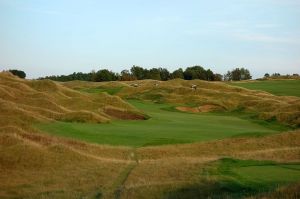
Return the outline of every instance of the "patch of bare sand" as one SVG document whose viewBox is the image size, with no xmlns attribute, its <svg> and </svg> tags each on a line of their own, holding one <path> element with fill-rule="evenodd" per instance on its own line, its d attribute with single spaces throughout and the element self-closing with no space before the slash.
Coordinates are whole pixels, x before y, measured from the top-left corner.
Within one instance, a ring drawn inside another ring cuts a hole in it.
<svg viewBox="0 0 300 199">
<path fill-rule="evenodd" d="M 205 112 L 219 111 L 224 110 L 222 107 L 216 105 L 206 104 L 207 105 L 203 105 L 198 107 L 191 107 L 179 106 L 175 108 L 178 110 L 184 112 L 196 113 Z"/>
</svg>

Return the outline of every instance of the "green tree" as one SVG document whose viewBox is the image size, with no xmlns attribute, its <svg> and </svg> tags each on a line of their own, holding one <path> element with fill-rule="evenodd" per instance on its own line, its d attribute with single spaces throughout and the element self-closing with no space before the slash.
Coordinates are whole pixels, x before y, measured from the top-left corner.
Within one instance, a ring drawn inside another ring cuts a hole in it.
<svg viewBox="0 0 300 199">
<path fill-rule="evenodd" d="M 237 68 L 231 71 L 231 76 L 233 81 L 240 81 L 241 79 L 241 72 L 239 68 Z"/>
<path fill-rule="evenodd" d="M 241 80 L 247 80 L 252 79 L 252 77 L 249 70 L 245 68 L 242 67 L 240 70 L 241 78 Z"/>
<path fill-rule="evenodd" d="M 156 68 L 153 68 L 149 70 L 148 78 L 151 79 L 157 80 L 161 80 L 160 71 L 160 70 Z"/>
<path fill-rule="evenodd" d="M 129 70 L 123 70 L 121 71 L 120 80 L 123 81 L 131 81 L 136 79 L 135 76 L 132 75 Z"/>
<path fill-rule="evenodd" d="M 95 73 L 94 74 L 92 78 L 92 81 L 98 82 L 107 81 L 113 81 L 117 80 L 117 78 L 116 74 L 106 69 L 102 69 L 104 70 L 100 70 Z"/>
<path fill-rule="evenodd" d="M 188 80 L 199 79 L 203 80 L 207 80 L 207 72 L 203 67 L 199 66 L 194 66 L 192 67 L 188 67 L 184 72 L 184 79 Z"/>
<path fill-rule="evenodd" d="M 267 78 L 271 77 L 270 76 L 269 73 L 265 73 L 264 77 Z"/>
<path fill-rule="evenodd" d="M 225 81 L 229 81 L 233 80 L 234 81 L 247 80 L 252 78 L 252 77 L 248 69 L 242 68 L 236 68 L 231 71 L 228 71 L 227 74 L 224 75 L 224 79 Z"/>
<path fill-rule="evenodd" d="M 213 82 L 214 81 L 222 81 L 223 77 L 221 74 L 216 74 L 218 73 L 214 74 Z"/>
<path fill-rule="evenodd" d="M 171 76 L 169 71 L 165 68 L 159 68 L 161 80 L 164 81 L 165 81 L 169 80 Z"/>
<path fill-rule="evenodd" d="M 214 73 L 209 69 L 207 70 L 206 71 L 206 80 L 210 81 L 214 81 Z"/>
<path fill-rule="evenodd" d="M 20 77 L 21 78 L 25 78 L 26 77 L 26 73 L 25 72 L 20 70 L 12 69 L 13 70 L 9 70 L 9 72 L 16 76 Z"/>
<path fill-rule="evenodd" d="M 136 79 L 140 80 L 145 79 L 147 75 L 145 69 L 141 68 L 143 67 L 136 66 L 134 65 L 130 70 L 132 74 L 133 75 L 137 78 Z"/>
<path fill-rule="evenodd" d="M 227 71 L 226 75 L 225 73 L 224 76 L 224 81 L 231 81 L 232 79 L 232 75 L 231 71 Z"/>
<path fill-rule="evenodd" d="M 172 79 L 181 78 L 179 79 L 184 79 L 184 73 L 182 68 L 180 68 L 172 72 L 171 77 Z"/>
<path fill-rule="evenodd" d="M 274 73 L 273 72 L 272 77 L 280 77 L 282 75 L 279 73 Z"/>
</svg>

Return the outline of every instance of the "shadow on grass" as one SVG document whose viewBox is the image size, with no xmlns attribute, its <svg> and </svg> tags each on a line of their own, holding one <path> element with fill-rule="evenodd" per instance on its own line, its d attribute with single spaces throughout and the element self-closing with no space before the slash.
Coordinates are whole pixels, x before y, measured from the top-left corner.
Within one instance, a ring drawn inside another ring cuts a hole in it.
<svg viewBox="0 0 300 199">
<path fill-rule="evenodd" d="M 241 198 L 246 196 L 253 195 L 256 191 L 242 186 L 242 185 L 233 182 L 227 181 L 229 182 L 207 182 L 199 184 L 196 184 L 180 188 L 176 190 L 169 192 L 165 194 L 164 198 L 169 199 L 184 199 L 197 198 L 201 199 L 202 198 L 221 198 Z"/>
<path fill-rule="evenodd" d="M 166 192 L 164 198 L 171 199 L 200 198 L 241 198 L 258 195 L 259 194 L 273 191 L 280 186 L 294 183 L 300 180 L 300 163 L 277 163 L 270 161 L 240 160 L 228 158 L 224 158 L 208 165 L 201 173 L 201 179 L 198 184 L 187 185 L 177 189 Z"/>
</svg>

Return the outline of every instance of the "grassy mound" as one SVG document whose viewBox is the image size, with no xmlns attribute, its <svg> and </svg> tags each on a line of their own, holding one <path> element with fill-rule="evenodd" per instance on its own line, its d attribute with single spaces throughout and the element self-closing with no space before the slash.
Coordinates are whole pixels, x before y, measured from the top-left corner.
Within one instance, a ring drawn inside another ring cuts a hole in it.
<svg viewBox="0 0 300 199">
<path fill-rule="evenodd" d="M 264 114 L 272 120 L 281 117 L 283 123 L 295 124 L 299 100 L 295 97 L 277 97 L 264 92 L 252 91 L 223 84 L 198 81 L 188 81 L 176 80 L 167 82 L 147 81 L 136 81 L 137 87 L 130 82 L 115 82 L 95 83 L 78 81 L 62 83 L 47 81 L 30 81 L 17 78 L 8 73 L 0 73 L 0 198 L 177 198 L 189 198 L 199 193 L 203 196 L 239 196 L 240 191 L 247 190 L 246 194 L 259 193 L 258 197 L 281 198 L 298 196 L 299 184 L 286 184 L 298 181 L 298 167 L 296 163 L 300 162 L 300 131 L 276 133 L 289 129 L 274 122 L 259 121 L 249 117 L 255 114 Z M 30 126 L 37 123 L 47 123 L 51 125 L 60 125 L 59 132 L 63 134 L 72 133 L 71 137 L 66 138 L 50 135 L 38 131 Z M 175 106 L 197 108 L 199 112 L 221 107 L 229 113 L 189 113 L 176 111 Z M 140 148 L 132 147 L 99 145 L 77 140 L 75 138 L 92 142 L 105 143 L 113 137 L 116 145 L 127 143 L 131 146 L 145 146 Z M 167 103 L 159 104 L 134 102 L 133 106 L 124 101 L 125 97 Z M 134 107 L 136 106 L 152 117 L 148 121 L 126 120 L 128 119 L 145 119 L 145 114 Z M 256 192 L 258 185 L 268 191 L 264 193 Z M 190 88 L 192 82 L 198 84 L 196 92 Z M 203 142 L 182 144 L 182 140 L 189 142 L 207 140 Z M 152 146 L 166 143 L 171 143 L 175 145 Z M 272 191 L 275 185 L 281 186 Z M 250 114 L 243 114 L 250 111 L 255 111 Z M 170 127 L 174 133 L 167 131 Z M 123 131 L 127 128 L 128 132 Z"/>
<path fill-rule="evenodd" d="M 202 112 L 201 106 L 206 112 L 208 107 L 215 107 L 208 111 L 238 111 L 255 113 L 260 119 L 267 120 L 276 120 L 281 123 L 291 125 L 296 127 L 300 125 L 300 100 L 298 97 L 288 96 L 275 96 L 267 92 L 247 89 L 230 85 L 222 82 L 210 82 L 198 80 L 187 81 L 180 79 L 176 79 L 168 81 L 144 80 L 129 82 L 104 82 L 88 84 L 80 81 L 64 83 L 67 87 L 87 92 L 100 93 L 108 93 L 119 96 L 124 99 L 131 99 L 146 100 L 159 103 L 167 103 L 176 104 L 180 107 L 199 107 L 200 111 L 198 112 Z M 293 82 L 289 89 L 292 92 L 297 96 L 299 84 L 299 80 L 284 80 L 287 82 Z M 275 88 L 285 87 L 286 82 L 276 81 L 273 86 L 273 81 L 270 81 L 269 86 Z M 197 89 L 195 90 L 190 87 L 193 85 L 197 85 Z M 236 85 L 246 85 L 246 83 L 233 84 Z M 196 112 L 192 108 L 191 112 Z M 282 94 L 288 94 L 288 92 Z"/>
<path fill-rule="evenodd" d="M 265 92 L 255 91 L 232 86 L 219 82 L 208 82 L 197 80 L 187 81 L 176 79 L 178 80 L 174 80 L 163 82 L 159 82 L 159 86 L 156 86 L 154 81 L 151 80 L 139 81 L 140 87 L 126 87 L 116 94 L 124 98 L 132 98 L 155 101 L 160 103 L 165 102 L 175 104 L 183 104 L 195 107 L 210 105 L 221 107 L 228 111 L 235 111 L 237 110 L 245 112 L 252 112 L 257 114 L 259 118 L 267 120 L 272 120 L 274 119 L 282 123 L 296 126 L 300 126 L 300 99 L 296 97 L 280 96 L 275 96 Z M 190 89 L 192 84 L 197 85 L 197 90 Z"/>
<path fill-rule="evenodd" d="M 237 138 L 204 143 L 180 145 L 172 145 L 161 147 L 147 147 L 136 150 L 126 147 L 114 147 L 89 144 L 73 140 L 49 136 L 37 133 L 29 133 L 15 127 L 0 128 L 0 198 L 79 198 L 83 197 L 92 198 L 113 198 L 117 193 L 122 198 L 158 198 L 178 195 L 178 190 L 195 188 L 188 192 L 180 191 L 181 198 L 188 197 L 190 192 L 194 193 L 195 189 L 199 191 L 199 176 L 201 181 L 200 183 L 209 185 L 205 194 L 211 195 L 221 189 L 215 189 L 221 185 L 220 181 L 205 181 L 206 177 L 203 169 L 207 169 L 207 165 L 217 166 L 216 160 L 220 159 L 217 163 L 223 161 L 222 156 L 231 156 L 242 159 L 251 157 L 283 162 L 294 162 L 300 159 L 299 154 L 299 132 L 285 133 L 259 138 Z M 282 195 L 287 192 L 291 194 L 296 193 L 294 189 L 280 189 Z M 281 170 L 273 178 L 279 178 L 283 174 Z M 252 171 L 242 171 L 242 176 Z M 207 176 L 215 179 L 212 172 Z"/>
<path fill-rule="evenodd" d="M 80 198 L 84 197 L 93 198 L 99 198 L 114 189 L 110 186 L 113 182 L 127 165 L 128 150 L 124 148 L 114 149 L 107 147 L 102 147 L 87 145 L 83 143 L 79 143 L 61 140 L 54 138 L 42 136 L 36 133 L 32 134 L 26 133 L 21 130 L 11 129 L 7 129 L 0 132 L 0 198 Z M 120 161 L 114 161 L 109 154 L 114 154 Z"/>
<path fill-rule="evenodd" d="M 296 164 L 297 168 L 300 159 L 299 152 L 300 135 L 298 130 L 298 132 L 283 133 L 259 138 L 238 138 L 215 141 L 203 143 L 198 143 L 179 145 L 171 145 L 160 147 L 145 147 L 137 149 L 137 155 L 139 163 L 130 174 L 126 181 L 122 196 L 124 198 L 143 198 L 146 194 L 146 198 L 207 198 L 211 197 L 216 198 L 241 198 L 258 194 L 265 191 L 271 194 L 275 187 L 297 182 L 300 178 L 289 178 L 290 173 L 299 175 L 299 171 L 290 171 L 293 169 L 281 169 L 281 166 Z M 252 179 L 248 179 L 246 174 L 257 171 L 264 173 L 261 177 L 271 176 L 269 182 L 261 181 L 262 189 L 257 190 L 257 186 L 250 187 L 237 183 L 236 185 L 235 174 L 232 178 L 224 173 L 220 172 L 225 166 L 227 159 L 234 162 L 225 168 L 231 172 L 240 172 L 241 177 L 246 177 L 242 182 L 252 182 Z M 282 189 L 281 194 L 287 192 L 289 196 L 298 193 L 294 189 Z M 263 167 L 270 164 L 275 166 L 275 172 L 269 171 Z M 243 170 L 242 164 L 248 167 L 247 171 Z M 262 170 L 256 166 L 262 164 Z M 254 161 L 249 161 L 249 159 L 257 159 Z M 229 159 L 223 157 L 235 157 Z M 281 176 L 287 174 L 285 178 Z M 281 177 L 282 181 L 278 183 Z M 256 164 L 250 164 L 251 162 Z"/>
<path fill-rule="evenodd" d="M 122 111 L 132 115 L 136 119 L 143 119 L 145 116 L 132 106 L 116 96 L 112 96 L 105 93 L 101 93 L 98 95 L 93 95 L 86 93 L 78 92 L 63 86 L 55 82 L 48 80 L 26 80 L 20 79 L 7 73 L 0 73 L 0 104 L 0 117 L 4 117 L 8 119 L 0 121 L 2 124 L 16 122 L 17 125 L 19 122 L 26 123 L 30 123 L 38 121 L 45 121 L 58 120 L 80 122 L 105 123 L 116 117 L 115 114 L 109 114 L 111 113 L 103 110 L 108 105 L 122 112 Z M 130 118 L 119 118 L 122 119 L 132 119 Z"/>
</svg>

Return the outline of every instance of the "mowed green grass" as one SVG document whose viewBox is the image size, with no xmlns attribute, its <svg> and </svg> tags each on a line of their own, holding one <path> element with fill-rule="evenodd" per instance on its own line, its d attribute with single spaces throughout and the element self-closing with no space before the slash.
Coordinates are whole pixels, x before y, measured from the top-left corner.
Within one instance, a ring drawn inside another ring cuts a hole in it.
<svg viewBox="0 0 300 199">
<path fill-rule="evenodd" d="M 151 117 L 149 120 L 127 121 L 114 121 L 108 124 L 69 123 L 65 122 L 41 123 L 34 126 L 50 134 L 72 138 L 94 143 L 114 145 L 124 145 L 138 147 L 152 145 L 157 145 L 183 143 L 214 140 L 237 136 L 266 135 L 280 132 L 286 128 L 278 128 L 278 126 L 267 125 L 263 125 L 244 119 L 233 116 L 216 114 L 211 113 L 207 114 L 193 114 L 174 111 L 168 111 L 170 105 L 162 104 L 147 103 L 138 101 L 130 101 L 133 105 L 142 110 Z"/>
<path fill-rule="evenodd" d="M 230 84 L 237 86 L 238 86 L 249 89 L 256 90 L 260 90 L 265 91 L 271 93 L 275 95 L 286 96 L 295 96 L 300 97 L 300 80 L 267 80 L 263 81 L 243 82 L 235 82 Z"/>
<path fill-rule="evenodd" d="M 225 158 L 212 163 L 208 167 L 203 169 L 200 176 L 199 183 L 180 188 L 167 193 L 166 198 L 197 198 L 201 196 L 204 198 L 244 198 L 247 196 L 254 196 L 263 192 L 271 191 L 280 186 L 299 182 L 300 178 L 300 163 L 279 163 L 268 161 L 246 160 L 242 160 L 227 158 Z"/>
<path fill-rule="evenodd" d="M 278 164 L 280 165 L 276 165 L 254 166 L 243 167 L 235 169 L 234 168 L 234 172 L 238 175 L 243 177 L 245 181 L 252 183 L 256 183 L 275 184 L 282 184 L 296 181 L 300 180 L 300 164 L 293 164 L 295 165 L 287 164 Z"/>
<path fill-rule="evenodd" d="M 243 160 L 239 160 L 227 158 L 217 161 L 216 168 L 212 170 L 210 174 L 217 176 L 221 183 L 222 183 L 230 189 L 236 192 L 244 191 L 255 192 L 265 191 L 276 187 L 282 185 L 299 181 L 300 179 L 300 163 L 277 163 L 269 161 Z"/>
</svg>

